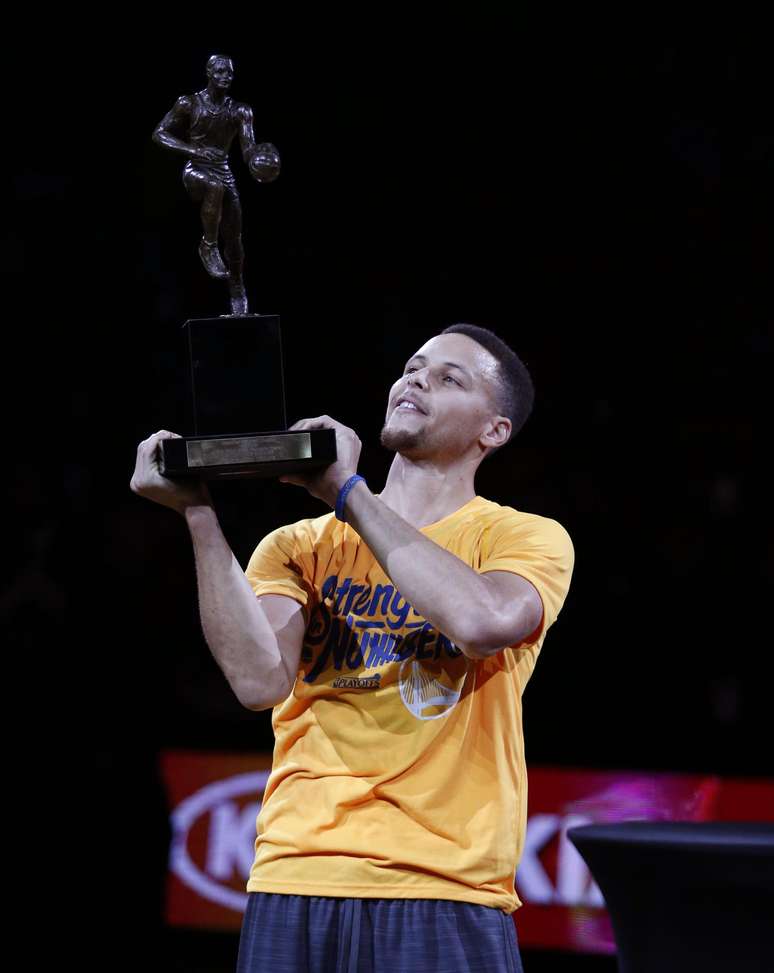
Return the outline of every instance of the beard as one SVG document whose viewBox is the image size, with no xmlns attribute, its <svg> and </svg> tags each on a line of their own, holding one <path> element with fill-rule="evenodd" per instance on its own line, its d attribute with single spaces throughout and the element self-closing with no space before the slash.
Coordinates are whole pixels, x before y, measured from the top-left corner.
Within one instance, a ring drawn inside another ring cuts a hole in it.
<svg viewBox="0 0 774 973">
<path fill-rule="evenodd" d="M 425 446 L 427 438 L 425 429 L 421 428 L 412 431 L 405 428 L 401 429 L 390 428 L 386 422 L 381 431 L 380 438 L 381 445 L 389 450 L 400 453 L 410 453 Z"/>
</svg>

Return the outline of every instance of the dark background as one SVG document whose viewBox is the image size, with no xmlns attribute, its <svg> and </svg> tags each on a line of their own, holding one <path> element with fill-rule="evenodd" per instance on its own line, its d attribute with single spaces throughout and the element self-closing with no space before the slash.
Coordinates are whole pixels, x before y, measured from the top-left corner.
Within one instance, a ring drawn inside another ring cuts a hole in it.
<svg viewBox="0 0 774 973">
<path fill-rule="evenodd" d="M 44 728 L 49 814 L 71 815 L 84 832 L 54 828 L 55 853 L 36 860 L 46 890 L 82 882 L 105 893 L 80 916 L 98 943 L 113 942 L 117 914 L 139 954 L 156 931 L 167 833 L 156 755 L 167 746 L 251 751 L 271 748 L 270 713 L 253 714 L 238 705 L 199 633 L 192 554 L 183 519 L 134 496 L 128 488 L 137 443 L 160 428 L 187 431 L 182 322 L 227 311 L 225 287 L 205 276 L 198 259 L 199 219 L 181 184 L 182 158 L 151 144 L 151 131 L 179 95 L 203 88 L 206 57 L 223 52 L 235 61 L 233 96 L 253 106 L 256 139 L 275 142 L 284 161 L 280 179 L 268 187 L 251 182 L 235 145 L 231 156 L 242 199 L 250 310 L 282 315 L 289 420 L 326 412 L 356 430 L 364 443 L 361 471 L 378 491 L 392 458 L 377 444 L 389 387 L 414 349 L 451 322 L 470 321 L 497 330 L 530 366 L 538 390 L 535 412 L 516 441 L 479 469 L 476 492 L 493 500 L 560 520 L 575 541 L 576 565 L 571 590 L 525 696 L 525 735 L 531 764 L 771 776 L 769 599 L 774 571 L 769 510 L 770 378 L 774 363 L 771 57 L 752 24 L 744 32 L 544 22 L 483 12 L 420 27 L 394 19 L 268 23 L 151 38 L 129 23 L 121 44 L 67 42 L 11 63 L 28 93 L 14 107 L 16 148 L 6 153 L 12 212 L 1 239 L 6 302 L 7 467 L 4 584 L 0 615 L 29 738 Z M 295 486 L 255 481 L 214 491 L 225 532 L 243 566 L 261 536 L 278 525 L 327 511 Z M 235 939 L 178 940 L 160 969 L 230 969 Z M 535 955 L 526 969 L 609 969 L 611 962 Z"/>
</svg>

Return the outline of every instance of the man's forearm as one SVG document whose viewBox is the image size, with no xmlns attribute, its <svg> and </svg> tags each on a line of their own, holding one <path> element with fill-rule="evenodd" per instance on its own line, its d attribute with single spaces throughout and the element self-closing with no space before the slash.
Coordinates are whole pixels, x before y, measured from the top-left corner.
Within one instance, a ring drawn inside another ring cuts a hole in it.
<svg viewBox="0 0 774 973">
<path fill-rule="evenodd" d="M 277 638 L 243 571 L 230 548 L 220 528 L 214 510 L 208 506 L 191 506 L 184 512 L 194 547 L 201 623 L 207 644 L 240 702 L 251 708 L 263 708 L 285 695 L 287 679 Z"/>
<path fill-rule="evenodd" d="M 173 151 L 178 152 L 191 159 L 195 159 L 199 157 L 201 153 L 197 147 L 174 136 L 165 130 L 161 129 L 157 129 L 153 135 L 153 141 L 162 146 Z"/>
<path fill-rule="evenodd" d="M 496 610 L 489 603 L 491 595 L 489 587 L 479 574 L 454 555 L 440 547 L 408 523 L 368 490 L 364 483 L 357 483 L 347 496 L 345 517 L 366 543 L 391 580 L 417 611 L 472 658 L 481 658 L 488 654 L 471 648 L 477 628 L 476 618 Z"/>
</svg>

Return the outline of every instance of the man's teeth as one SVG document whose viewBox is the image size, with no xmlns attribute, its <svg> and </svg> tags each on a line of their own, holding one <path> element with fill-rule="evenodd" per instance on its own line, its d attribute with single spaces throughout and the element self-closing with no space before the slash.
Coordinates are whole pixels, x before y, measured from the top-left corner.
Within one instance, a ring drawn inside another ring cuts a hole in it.
<svg viewBox="0 0 774 973">
<path fill-rule="evenodd" d="M 412 403 L 404 401 L 399 404 L 398 409 L 409 409 L 413 410 L 418 411 L 417 407 Z"/>
</svg>

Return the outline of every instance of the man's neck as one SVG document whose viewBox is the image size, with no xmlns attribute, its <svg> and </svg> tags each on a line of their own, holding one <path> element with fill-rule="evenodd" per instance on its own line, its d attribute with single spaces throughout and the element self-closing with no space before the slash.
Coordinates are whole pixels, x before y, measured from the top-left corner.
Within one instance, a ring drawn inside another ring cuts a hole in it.
<svg viewBox="0 0 774 973">
<path fill-rule="evenodd" d="M 209 101 L 213 104 L 220 106 L 225 100 L 227 96 L 227 92 L 215 87 L 209 84 L 206 89 Z"/>
<path fill-rule="evenodd" d="M 426 460 L 415 461 L 396 453 L 391 465 L 385 486 L 378 496 L 388 507 L 417 529 L 437 521 L 453 513 L 476 496 L 474 481 L 475 467 L 471 464 L 446 466 L 436 461 Z"/>
</svg>

